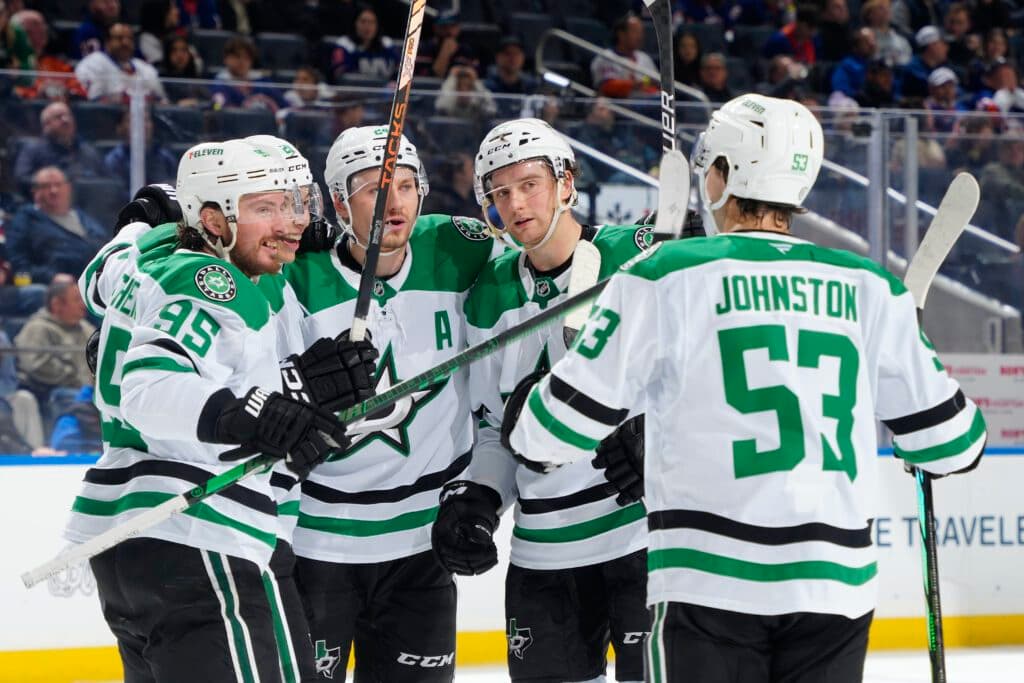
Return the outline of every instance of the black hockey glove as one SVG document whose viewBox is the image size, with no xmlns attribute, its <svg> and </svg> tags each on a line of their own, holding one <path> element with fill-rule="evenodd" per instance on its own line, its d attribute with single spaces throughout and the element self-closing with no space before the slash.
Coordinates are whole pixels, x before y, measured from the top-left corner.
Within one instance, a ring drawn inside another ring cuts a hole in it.
<svg viewBox="0 0 1024 683">
<path fill-rule="evenodd" d="M 700 212 L 693 210 L 688 210 L 681 234 L 679 239 L 685 239 L 693 237 L 705 237 L 706 233 Z M 657 217 L 657 211 L 655 210 L 638 220 L 636 225 L 654 225 Z M 670 236 L 654 234 L 654 242 L 663 241 Z"/>
<path fill-rule="evenodd" d="M 166 184 L 152 184 L 140 188 L 136 193 L 132 201 L 125 205 L 119 212 L 115 226 L 115 234 L 124 226 L 133 222 L 143 222 L 153 227 L 166 223 L 176 223 L 182 220 L 182 212 L 176 197 L 176 192 L 173 186 Z"/>
<path fill-rule="evenodd" d="M 235 461 L 260 453 L 285 460 L 287 466 L 302 480 L 332 452 L 348 449 L 350 442 L 345 433 L 345 426 L 329 412 L 284 396 L 277 392 L 267 392 L 255 386 L 242 398 L 236 398 L 227 388 L 215 393 L 204 406 L 199 422 L 198 437 L 201 442 L 241 445 L 220 455 L 221 461 Z"/>
<path fill-rule="evenodd" d="M 324 337 L 316 341 L 304 353 L 291 355 L 280 364 L 283 389 L 286 396 L 335 412 L 348 408 L 374 395 L 377 353 L 369 337 L 359 342 L 349 341 L 349 332 L 345 331 L 334 339 Z"/>
<path fill-rule="evenodd" d="M 474 575 L 486 572 L 497 564 L 497 549 L 492 536 L 500 521 L 497 514 L 501 502 L 498 493 L 489 487 L 470 481 L 452 481 L 441 489 L 439 510 L 431 532 L 432 547 L 439 562 L 450 572 L 461 575 Z"/>
<path fill-rule="evenodd" d="M 340 234 L 339 229 L 322 216 L 313 218 L 310 223 L 301 235 L 297 253 L 320 252 L 332 249 Z"/>
<path fill-rule="evenodd" d="M 639 501 L 644 494 L 644 415 L 639 415 L 625 422 L 614 432 L 600 443 L 592 463 L 595 468 L 602 469 L 605 477 L 619 493 L 615 500 L 618 505 L 623 506 Z"/>
<path fill-rule="evenodd" d="M 532 471 L 546 473 L 556 469 L 558 465 L 541 461 L 532 460 L 517 452 L 511 447 L 510 436 L 520 416 L 529 394 L 532 389 L 545 375 L 546 371 L 537 370 L 531 373 L 520 381 L 506 401 L 504 408 L 504 414 L 500 436 L 501 443 L 513 456 L 520 463 Z"/>
<path fill-rule="evenodd" d="M 90 336 L 87 341 L 84 349 L 87 366 L 91 374 L 95 377 L 97 367 L 100 336 L 100 330 L 96 329 Z"/>
</svg>

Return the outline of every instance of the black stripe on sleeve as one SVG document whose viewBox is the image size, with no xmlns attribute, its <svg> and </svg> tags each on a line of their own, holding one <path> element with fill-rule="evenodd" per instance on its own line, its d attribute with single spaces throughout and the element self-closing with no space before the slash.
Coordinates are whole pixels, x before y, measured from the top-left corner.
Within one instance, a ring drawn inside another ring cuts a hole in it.
<svg viewBox="0 0 1024 683">
<path fill-rule="evenodd" d="M 966 407 L 966 400 L 962 390 L 959 390 L 949 399 L 931 408 L 906 416 L 889 420 L 882 421 L 896 436 L 936 426 L 954 417 Z"/>
<path fill-rule="evenodd" d="M 804 542 L 821 541 L 848 548 L 863 548 L 872 546 L 870 525 L 860 529 L 845 529 L 822 523 L 809 523 L 785 527 L 766 527 L 744 523 L 704 511 L 688 510 L 667 510 L 648 513 L 648 527 L 650 531 L 673 529 L 696 529 L 746 542 L 773 546 Z"/>
<path fill-rule="evenodd" d="M 618 491 L 609 483 L 591 487 L 568 495 L 554 498 L 530 499 L 518 498 L 520 509 L 523 514 L 540 514 L 567 509 L 609 498 L 615 497 Z"/>
<path fill-rule="evenodd" d="M 182 480 L 195 485 L 205 484 L 214 474 L 204 469 L 179 462 L 163 460 L 144 460 L 127 467 L 106 469 L 92 468 L 87 471 L 84 478 L 85 482 L 102 485 L 122 485 L 133 479 L 144 476 L 160 476 Z M 237 484 L 224 489 L 216 494 L 264 514 L 276 515 L 277 506 L 271 498 Z"/>
<path fill-rule="evenodd" d="M 98 287 L 96 284 L 102 274 L 109 259 L 116 254 L 128 248 L 129 244 L 124 245 L 114 248 L 105 256 L 97 268 L 93 276 L 92 280 L 94 284 L 92 289 L 91 298 L 96 307 L 101 309 L 105 309 L 107 304 L 103 301 L 98 292 Z"/>
<path fill-rule="evenodd" d="M 275 488 L 282 489 L 285 491 L 290 491 L 294 485 L 299 482 L 297 478 L 277 471 L 271 472 L 270 485 Z"/>
<path fill-rule="evenodd" d="M 389 489 L 352 492 L 341 491 L 307 479 L 302 484 L 302 494 L 321 502 L 331 504 L 358 504 L 363 505 L 399 502 L 419 493 L 440 489 L 443 485 L 457 477 L 469 464 L 472 452 L 466 452 L 458 458 L 448 468 L 421 477 L 411 484 Z"/>
<path fill-rule="evenodd" d="M 193 360 L 183 347 L 173 340 L 166 338 L 161 338 L 147 343 L 146 345 L 152 345 L 174 354 L 187 360 L 197 374 L 199 374 L 198 368 Z"/>
<path fill-rule="evenodd" d="M 550 376 L 550 389 L 553 397 L 566 404 L 578 412 L 591 419 L 605 425 L 612 426 L 618 426 L 628 415 L 628 409 L 614 409 L 604 405 L 592 399 L 570 385 L 553 373 Z"/>
</svg>

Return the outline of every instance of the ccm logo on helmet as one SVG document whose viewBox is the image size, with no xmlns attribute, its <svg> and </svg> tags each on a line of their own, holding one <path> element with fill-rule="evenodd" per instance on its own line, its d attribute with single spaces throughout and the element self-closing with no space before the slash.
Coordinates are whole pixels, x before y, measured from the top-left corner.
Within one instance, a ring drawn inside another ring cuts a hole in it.
<svg viewBox="0 0 1024 683">
<path fill-rule="evenodd" d="M 397 659 L 398 663 L 409 666 L 418 666 L 424 668 L 437 668 L 452 665 L 454 661 L 454 652 L 443 655 L 433 656 L 425 656 L 401 652 Z"/>
</svg>

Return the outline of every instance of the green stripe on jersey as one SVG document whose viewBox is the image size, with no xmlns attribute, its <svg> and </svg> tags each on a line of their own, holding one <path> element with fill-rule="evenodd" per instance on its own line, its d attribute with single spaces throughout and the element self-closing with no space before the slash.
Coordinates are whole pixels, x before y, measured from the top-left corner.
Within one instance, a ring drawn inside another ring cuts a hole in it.
<svg viewBox="0 0 1024 683">
<path fill-rule="evenodd" d="M 278 504 L 277 513 L 280 516 L 284 515 L 291 516 L 297 516 L 299 513 L 300 501 L 295 500 L 280 504 Z"/>
<path fill-rule="evenodd" d="M 99 500 L 81 496 L 76 497 L 72 507 L 73 512 L 97 516 L 114 516 L 133 509 L 153 508 L 177 496 L 166 492 L 148 492 L 142 491 L 130 493 L 110 501 Z M 245 534 L 273 548 L 276 543 L 276 535 L 233 519 L 204 503 L 197 503 L 186 509 L 184 513 L 207 522 L 224 526 Z"/>
<path fill-rule="evenodd" d="M 775 564 L 765 564 L 718 555 L 692 549 L 672 548 L 648 551 L 648 568 L 650 572 L 665 569 L 679 568 L 692 569 L 722 576 L 758 582 L 773 582 L 793 580 L 830 580 L 854 586 L 863 585 L 877 575 L 877 564 L 873 562 L 861 567 L 853 567 L 826 561 L 803 561 Z"/>
<path fill-rule="evenodd" d="M 265 591 L 270 607 L 274 632 L 284 683 L 298 683 L 298 670 L 295 664 L 291 647 L 290 635 L 285 622 L 285 617 L 283 601 L 279 597 L 279 593 L 274 579 L 268 570 L 261 574 Z"/>
<path fill-rule="evenodd" d="M 192 366 L 188 366 L 166 357 L 146 357 L 148 358 L 137 359 L 124 364 L 122 372 L 122 376 L 138 370 L 158 370 L 172 372 L 191 373 L 196 371 Z"/>
<path fill-rule="evenodd" d="M 284 297 L 283 293 L 287 280 L 283 274 L 279 273 L 277 274 L 265 274 L 260 276 L 257 285 L 258 289 L 265 295 L 270 305 L 272 310 L 275 314 L 280 312 L 284 304 Z"/>
<path fill-rule="evenodd" d="M 593 451 L 600 445 L 598 440 L 589 438 L 577 432 L 557 419 L 545 406 L 538 390 L 534 389 L 528 397 L 527 405 L 534 416 L 544 428 L 561 441 L 585 451 Z"/>
<path fill-rule="evenodd" d="M 242 675 L 242 683 L 255 683 L 257 679 L 254 675 L 244 627 L 240 620 L 240 607 L 237 597 L 232 589 L 223 558 L 221 554 L 206 551 L 219 590 L 224 600 L 224 615 L 229 625 L 239 668 Z"/>
<path fill-rule="evenodd" d="M 362 520 L 315 516 L 300 512 L 297 526 L 307 529 L 346 536 L 367 537 L 415 529 L 432 524 L 437 514 L 438 506 L 426 509 L 404 513 L 390 519 L 378 520 Z"/>
<path fill-rule="evenodd" d="M 629 524 L 644 518 L 646 514 L 644 506 L 639 502 L 587 521 L 562 527 L 540 529 L 515 526 L 513 530 L 514 536 L 525 541 L 541 543 L 563 543 L 584 540 Z"/>
<path fill-rule="evenodd" d="M 929 462 L 959 455 L 965 452 L 984 435 L 986 428 L 985 422 L 980 410 L 975 409 L 975 415 L 967 431 L 955 438 L 940 445 L 912 451 L 905 450 L 894 444 L 894 454 L 910 463 L 920 463 Z"/>
<path fill-rule="evenodd" d="M 650 280 L 656 280 L 671 273 L 719 260 L 731 259 L 755 262 L 778 262 L 781 267 L 788 268 L 790 262 L 814 262 L 842 268 L 862 270 L 872 273 L 885 281 L 892 295 L 897 296 L 908 292 L 900 280 L 870 259 L 842 250 L 825 248 L 813 244 L 738 235 L 721 234 L 713 237 L 695 238 L 660 243 L 656 249 L 652 249 L 650 257 L 639 260 L 629 268 L 628 273 Z"/>
</svg>

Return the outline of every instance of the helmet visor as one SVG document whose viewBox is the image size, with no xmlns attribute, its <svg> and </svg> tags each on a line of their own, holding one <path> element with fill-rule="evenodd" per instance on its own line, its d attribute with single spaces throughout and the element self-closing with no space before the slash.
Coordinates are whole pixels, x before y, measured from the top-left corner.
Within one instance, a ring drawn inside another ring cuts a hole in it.
<svg viewBox="0 0 1024 683">
<path fill-rule="evenodd" d="M 504 213 L 520 202 L 526 202 L 544 191 L 554 191 L 555 183 L 551 168 L 545 160 L 524 161 L 513 167 L 515 171 L 512 177 L 502 174 L 500 170 L 493 173 L 486 179 L 484 196 L 486 203 L 495 206 L 499 212 Z M 497 174 L 501 176 L 497 179 L 504 184 L 495 185 L 493 176 Z"/>
<path fill-rule="evenodd" d="M 271 223 L 279 221 L 288 221 L 304 227 L 310 220 L 309 206 L 312 193 L 303 193 L 298 186 L 293 184 L 291 188 L 244 194 L 238 198 L 238 208 L 236 221 L 240 223 Z"/>
</svg>

